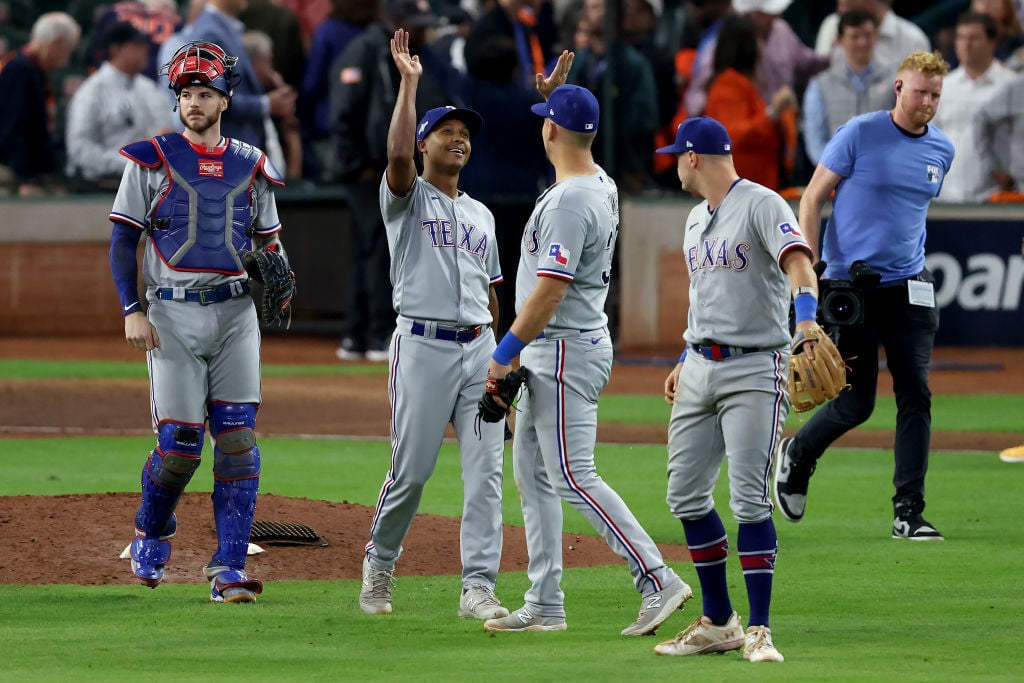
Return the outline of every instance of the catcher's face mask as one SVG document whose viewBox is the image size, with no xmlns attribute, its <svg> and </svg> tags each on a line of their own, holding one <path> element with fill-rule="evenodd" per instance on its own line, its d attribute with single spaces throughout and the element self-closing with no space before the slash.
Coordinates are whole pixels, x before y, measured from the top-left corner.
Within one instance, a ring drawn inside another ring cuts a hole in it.
<svg viewBox="0 0 1024 683">
<path fill-rule="evenodd" d="M 231 96 L 235 78 L 233 68 L 237 62 L 237 57 L 227 55 L 221 47 L 213 43 L 200 41 L 191 41 L 179 49 L 171 60 L 161 68 L 160 73 L 166 74 L 169 80 L 169 87 L 178 95 L 184 87 L 195 85 L 209 87 L 227 96 Z"/>
</svg>

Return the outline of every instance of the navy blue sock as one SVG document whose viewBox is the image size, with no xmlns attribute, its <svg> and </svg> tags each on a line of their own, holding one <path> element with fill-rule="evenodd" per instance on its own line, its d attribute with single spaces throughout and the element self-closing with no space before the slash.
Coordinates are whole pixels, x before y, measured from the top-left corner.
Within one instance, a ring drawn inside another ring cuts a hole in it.
<svg viewBox="0 0 1024 683">
<path fill-rule="evenodd" d="M 703 613 L 715 624 L 722 625 L 727 622 L 733 611 L 728 592 L 726 573 L 726 562 L 728 554 L 728 541 L 724 527 L 717 511 L 713 510 L 702 518 L 694 520 L 682 520 L 685 535 L 689 551 L 700 583 L 703 602 Z"/>
<path fill-rule="evenodd" d="M 754 524 L 739 524 L 737 546 L 747 590 L 750 610 L 748 625 L 762 625 L 770 628 L 769 617 L 774 568 L 777 554 L 777 536 L 772 518 Z"/>
</svg>

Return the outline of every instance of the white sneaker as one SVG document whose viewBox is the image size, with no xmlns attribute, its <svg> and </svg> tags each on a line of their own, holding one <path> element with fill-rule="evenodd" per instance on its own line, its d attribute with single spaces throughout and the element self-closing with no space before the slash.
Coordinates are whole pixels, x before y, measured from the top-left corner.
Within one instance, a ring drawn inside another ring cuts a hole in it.
<svg viewBox="0 0 1024 683">
<path fill-rule="evenodd" d="M 362 572 L 362 585 L 359 597 L 359 604 L 361 609 L 368 614 L 392 614 L 392 588 L 394 581 L 394 569 L 378 569 L 371 567 L 368 556 L 363 559 Z"/>
<path fill-rule="evenodd" d="M 773 645 L 770 628 L 763 626 L 749 626 L 746 632 L 743 653 L 744 659 L 754 662 L 784 662 L 784 657 Z"/>
<path fill-rule="evenodd" d="M 738 614 L 734 611 L 725 625 L 714 625 L 706 615 L 698 618 L 674 638 L 659 644 L 654 648 L 655 654 L 666 655 L 683 656 L 716 653 L 737 650 L 744 646 L 745 638 Z"/>
<path fill-rule="evenodd" d="M 638 618 L 635 622 L 621 631 L 621 635 L 628 636 L 646 635 L 655 633 L 658 627 L 671 616 L 674 611 L 683 609 L 684 603 L 693 596 L 692 588 L 676 576 L 674 581 L 661 590 L 644 597 Z"/>
<path fill-rule="evenodd" d="M 508 616 L 509 612 L 499 601 L 490 587 L 482 584 L 475 584 L 464 589 L 460 599 L 459 616 L 466 618 L 474 618 L 483 620 L 500 618 Z"/>
<path fill-rule="evenodd" d="M 525 606 L 502 618 L 490 619 L 484 622 L 484 628 L 489 631 L 515 632 L 560 631 L 566 630 L 567 626 L 565 617 L 552 617 L 536 615 Z"/>
</svg>

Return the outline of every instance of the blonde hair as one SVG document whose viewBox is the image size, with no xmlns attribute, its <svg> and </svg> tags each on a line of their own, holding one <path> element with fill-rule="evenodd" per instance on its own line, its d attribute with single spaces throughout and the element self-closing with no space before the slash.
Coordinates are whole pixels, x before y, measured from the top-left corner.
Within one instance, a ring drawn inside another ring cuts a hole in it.
<svg viewBox="0 0 1024 683">
<path fill-rule="evenodd" d="M 923 51 L 915 51 L 910 54 L 901 64 L 897 72 L 898 75 L 908 71 L 915 71 L 921 73 L 924 77 L 944 76 L 948 73 L 950 68 L 948 63 L 938 53 L 934 53 Z"/>
</svg>

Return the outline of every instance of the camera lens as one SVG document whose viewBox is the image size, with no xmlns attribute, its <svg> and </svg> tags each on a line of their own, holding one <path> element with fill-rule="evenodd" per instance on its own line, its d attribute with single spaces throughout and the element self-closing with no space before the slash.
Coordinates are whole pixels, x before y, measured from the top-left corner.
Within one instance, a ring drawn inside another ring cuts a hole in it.
<svg viewBox="0 0 1024 683">
<path fill-rule="evenodd" d="M 828 324 L 839 325 L 851 325 L 859 322 L 862 315 L 862 307 L 861 300 L 857 293 L 849 289 L 833 289 L 827 293 L 822 303 L 823 318 Z"/>
</svg>

